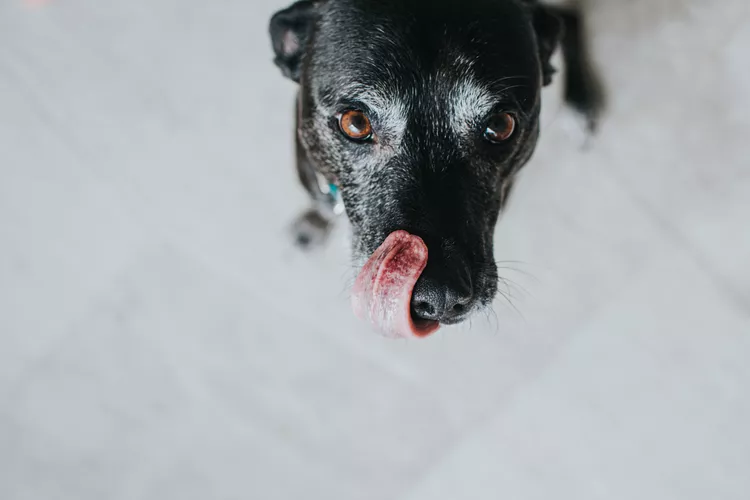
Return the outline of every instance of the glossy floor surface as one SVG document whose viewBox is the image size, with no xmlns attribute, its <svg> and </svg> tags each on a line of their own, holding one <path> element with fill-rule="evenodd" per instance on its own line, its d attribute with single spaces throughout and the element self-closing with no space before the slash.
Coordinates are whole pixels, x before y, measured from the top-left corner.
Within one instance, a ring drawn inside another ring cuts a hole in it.
<svg viewBox="0 0 750 500">
<path fill-rule="evenodd" d="M 469 499 L 747 500 L 750 496 L 750 46 L 750 3 L 740 0 L 610 0 L 590 3 L 595 52 L 610 90 L 609 112 L 600 134 L 586 146 L 577 121 L 559 102 L 557 85 L 545 90 L 544 133 L 535 158 L 524 172 L 508 212 L 497 229 L 496 247 L 511 304 L 499 298 L 492 313 L 423 341 L 388 341 L 371 334 L 351 316 L 347 294 L 352 275 L 343 227 L 326 250 L 305 256 L 290 246 L 286 227 L 306 203 L 293 171 L 291 140 L 293 88 L 272 65 L 265 24 L 281 1 L 140 0 L 113 2 L 3 0 L 0 4 L 0 498 L 4 500 Z"/>
</svg>

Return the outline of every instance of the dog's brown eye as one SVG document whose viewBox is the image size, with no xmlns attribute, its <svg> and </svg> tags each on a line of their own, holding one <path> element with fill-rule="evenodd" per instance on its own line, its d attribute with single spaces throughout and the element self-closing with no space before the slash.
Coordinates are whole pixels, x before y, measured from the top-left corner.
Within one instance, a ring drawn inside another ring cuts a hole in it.
<svg viewBox="0 0 750 500">
<path fill-rule="evenodd" d="M 340 130 L 349 138 L 356 141 L 364 141 L 370 139 L 372 136 L 372 127 L 370 121 L 363 111 L 350 110 L 340 114 L 338 117 Z"/>
<path fill-rule="evenodd" d="M 516 126 L 516 121 L 513 115 L 505 112 L 495 114 L 490 118 L 483 136 L 489 141 L 493 143 L 499 143 L 508 140 L 514 133 Z"/>
</svg>

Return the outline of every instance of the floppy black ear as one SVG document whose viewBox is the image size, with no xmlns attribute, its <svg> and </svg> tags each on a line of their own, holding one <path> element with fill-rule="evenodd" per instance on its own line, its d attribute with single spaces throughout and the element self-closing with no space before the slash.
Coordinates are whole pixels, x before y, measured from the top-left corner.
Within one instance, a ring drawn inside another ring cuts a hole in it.
<svg viewBox="0 0 750 500">
<path fill-rule="evenodd" d="M 302 59 L 316 13 L 316 8 L 320 1 L 302 0 L 277 13 L 271 18 L 269 29 L 274 51 L 276 56 L 274 62 L 282 70 L 283 74 L 294 81 L 299 82 Z"/>
<path fill-rule="evenodd" d="M 543 85 L 549 85 L 556 70 L 551 64 L 550 60 L 556 49 L 562 37 L 562 23 L 558 16 L 544 6 L 539 5 L 534 8 L 533 17 L 534 28 L 537 36 L 537 41 L 543 76 Z"/>
</svg>

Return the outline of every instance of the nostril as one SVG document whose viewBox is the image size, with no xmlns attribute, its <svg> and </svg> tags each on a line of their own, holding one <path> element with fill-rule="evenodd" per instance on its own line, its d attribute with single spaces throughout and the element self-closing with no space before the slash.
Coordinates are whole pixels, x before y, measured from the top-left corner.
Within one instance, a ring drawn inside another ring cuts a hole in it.
<svg viewBox="0 0 750 500">
<path fill-rule="evenodd" d="M 460 321 L 471 312 L 473 301 L 473 295 L 470 287 L 462 282 L 455 284 L 448 281 L 438 280 L 432 277 L 423 275 L 416 284 L 412 296 L 411 311 L 412 319 L 416 321 L 425 321 L 442 322 L 450 324 Z"/>
<path fill-rule="evenodd" d="M 446 313 L 443 319 L 445 321 L 449 321 L 459 320 L 464 317 L 470 312 L 472 305 L 472 298 L 473 296 L 470 290 L 455 288 L 448 288 L 446 300 Z"/>
<path fill-rule="evenodd" d="M 424 321 L 440 321 L 445 312 L 446 305 L 445 295 L 441 287 L 441 285 L 429 278 L 423 276 L 417 281 L 412 295 L 411 312 L 413 319 Z"/>
<path fill-rule="evenodd" d="M 418 318 L 426 319 L 435 317 L 435 307 L 427 302 L 423 301 L 419 301 L 412 304 L 413 311 Z"/>
</svg>

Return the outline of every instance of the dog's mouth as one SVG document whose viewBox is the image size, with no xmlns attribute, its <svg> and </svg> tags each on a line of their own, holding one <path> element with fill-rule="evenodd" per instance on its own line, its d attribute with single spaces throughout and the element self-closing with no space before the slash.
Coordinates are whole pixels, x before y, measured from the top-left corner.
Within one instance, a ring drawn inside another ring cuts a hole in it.
<svg viewBox="0 0 750 500">
<path fill-rule="evenodd" d="M 400 230 L 391 233 L 377 250 L 372 255 L 358 275 L 352 293 L 352 303 L 355 313 L 362 319 L 369 322 L 385 336 L 398 338 L 425 337 L 437 331 L 441 325 L 436 321 L 415 321 L 411 314 L 411 304 L 413 290 L 428 261 L 428 249 L 422 239 L 405 231 Z"/>
</svg>

